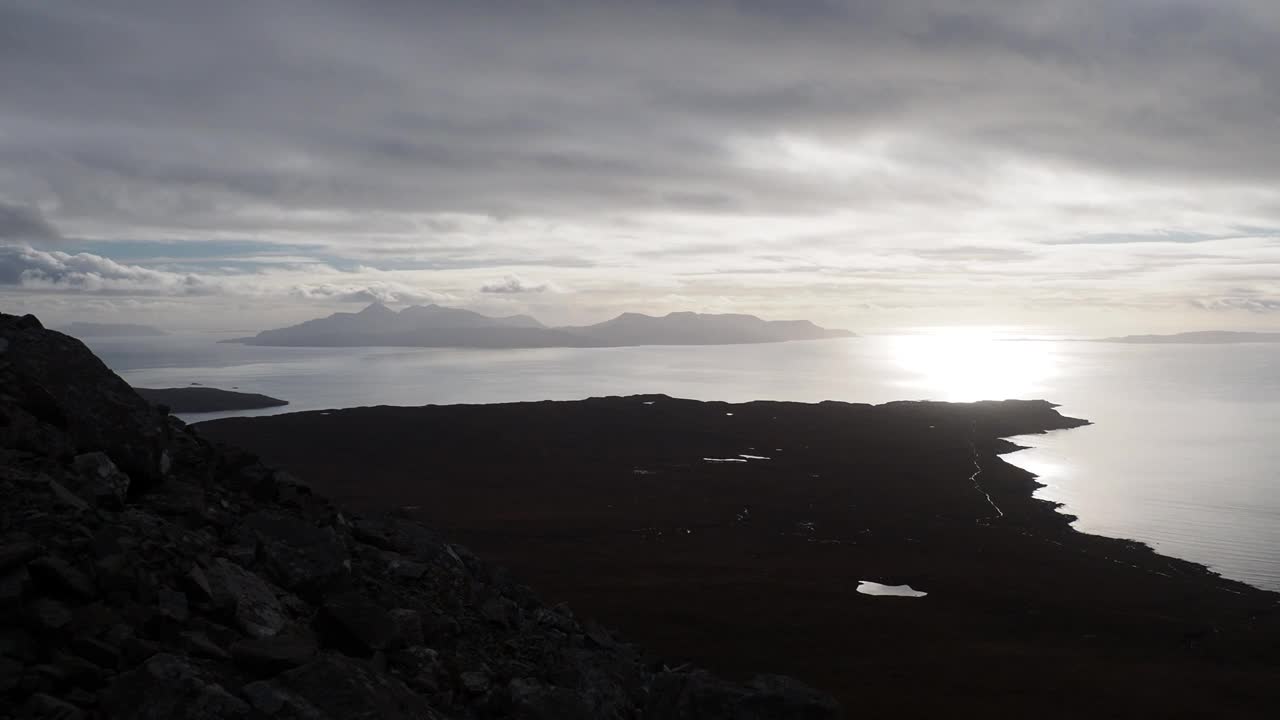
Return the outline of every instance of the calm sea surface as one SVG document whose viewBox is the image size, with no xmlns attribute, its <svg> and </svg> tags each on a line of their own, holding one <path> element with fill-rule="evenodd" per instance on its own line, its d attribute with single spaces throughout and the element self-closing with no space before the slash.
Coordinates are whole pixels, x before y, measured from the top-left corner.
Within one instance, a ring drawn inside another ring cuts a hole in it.
<svg viewBox="0 0 1280 720">
<path fill-rule="evenodd" d="M 166 387 L 199 384 L 269 394 L 292 402 L 282 410 L 185 416 L 190 421 L 223 416 L 370 405 L 481 403 L 652 393 L 707 400 L 840 400 L 875 403 L 910 399 L 963 400 L 1041 397 L 1061 404 L 1064 413 L 1094 421 L 1092 427 L 1014 439 L 1033 448 L 1006 457 L 1048 483 L 1038 496 L 1064 503 L 1081 531 L 1144 540 L 1161 552 L 1205 563 L 1227 576 L 1273 590 L 1280 589 L 1280 345 L 1119 345 L 1057 340 L 1013 341 L 983 331 L 945 332 L 750 346 L 505 350 L 265 348 L 214 343 L 215 335 L 89 340 L 106 363 L 137 387 Z"/>
</svg>

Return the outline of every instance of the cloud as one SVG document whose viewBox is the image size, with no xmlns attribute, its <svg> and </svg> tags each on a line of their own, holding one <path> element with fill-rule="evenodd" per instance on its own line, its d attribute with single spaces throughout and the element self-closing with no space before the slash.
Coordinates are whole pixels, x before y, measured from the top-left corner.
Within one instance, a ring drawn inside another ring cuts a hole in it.
<svg viewBox="0 0 1280 720">
<path fill-rule="evenodd" d="M 0 200 L 0 240 L 35 243 L 62 240 L 61 235 L 53 225 L 48 222 L 38 208 L 12 204 Z"/>
<path fill-rule="evenodd" d="M 368 304 L 375 302 L 390 304 L 410 304 L 433 303 L 438 304 L 456 302 L 456 298 L 448 294 L 424 290 L 393 282 L 373 282 L 368 284 L 354 283 L 320 283 L 295 285 L 290 292 L 293 296 L 308 300 L 319 300 Z"/>
<path fill-rule="evenodd" d="M 1249 297 L 1235 296 L 1193 300 L 1192 305 L 1201 309 L 1215 311 L 1245 311 L 1255 313 L 1267 313 L 1280 312 L 1280 297 Z"/>
<path fill-rule="evenodd" d="M 0 0 L 0 24 L 15 41 L 0 44 L 0 197 L 33 203 L 0 206 L 0 237 L 39 246 L 65 235 L 94 243 L 77 249 L 139 271 L 61 269 L 29 259 L 29 286 L 99 288 L 98 292 L 183 292 L 183 277 L 238 294 L 271 293 L 294 302 L 433 297 L 422 286 L 515 303 L 555 300 L 558 282 L 607 307 L 643 308 L 679 281 L 681 295 L 751 311 L 790 315 L 786 308 L 891 307 L 901 292 L 927 295 L 932 306 L 978 301 L 999 290 L 991 311 L 1083 301 L 1116 307 L 1156 303 L 1186 311 L 1185 297 L 1232 297 L 1222 274 L 1273 252 L 1261 246 L 1211 258 L 1211 246 L 1242 227 L 1280 228 L 1280 143 L 1273 142 L 1280 93 L 1280 10 L 1273 0 L 1202 2 L 851 0 L 514 3 L 389 2 L 108 0 L 87 4 Z M 269 272 L 238 257 L 230 242 L 251 242 L 283 267 Z M 150 258 L 147 242 L 181 248 Z M 384 273 L 335 273 L 364 263 Z M 516 270 L 540 278 L 492 281 Z M 1179 296 L 1167 288 L 1177 263 Z"/>
<path fill-rule="evenodd" d="M 0 245 L 0 285 L 17 286 L 27 291 L 78 292 L 102 294 L 177 295 L 203 295 L 218 292 L 219 288 L 194 274 L 169 272 L 118 263 L 102 256 L 86 253 L 71 254 L 58 251 L 43 251 L 26 246 Z"/>
<path fill-rule="evenodd" d="M 541 293 L 557 289 L 551 284 L 533 282 L 518 275 L 511 274 L 500 280 L 486 283 L 480 287 L 482 293 L 501 294 Z"/>
</svg>

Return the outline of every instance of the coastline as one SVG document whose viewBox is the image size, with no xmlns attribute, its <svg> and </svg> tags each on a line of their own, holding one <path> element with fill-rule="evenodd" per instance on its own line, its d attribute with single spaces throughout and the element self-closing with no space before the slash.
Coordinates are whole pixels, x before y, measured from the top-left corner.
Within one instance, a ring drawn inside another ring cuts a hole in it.
<svg viewBox="0 0 1280 720">
<path fill-rule="evenodd" d="M 1054 502 L 1033 497 L 1042 482 L 999 456 L 1015 449 L 1006 437 L 1084 424 L 1056 413 L 1050 403 L 701 403 L 654 395 L 560 402 L 352 409 L 213 421 L 196 428 L 214 439 L 238 442 L 351 502 L 376 507 L 417 506 L 416 513 L 482 554 L 506 564 L 552 601 L 564 599 L 639 638 L 674 663 L 690 660 L 731 675 L 753 668 L 795 675 L 836 694 L 850 708 L 902 709 L 905 677 L 927 677 L 941 688 L 937 698 L 906 700 L 908 709 L 935 712 L 960 696 L 969 711 L 1030 712 L 1054 691 L 1053 675 L 1088 663 L 1095 682 L 1120 673 L 1154 684 L 1156 672 L 1186 674 L 1188 689 L 1159 700 L 1093 687 L 1087 698 L 1123 707 L 1212 707 L 1220 692 L 1244 692 L 1233 711 L 1246 716 L 1261 698 L 1244 677 L 1275 671 L 1278 596 L 1219 576 L 1204 566 L 1158 555 L 1145 544 L 1080 533 Z M 921 600 L 873 599 L 854 594 L 860 580 L 909 585 L 930 594 Z M 1003 514 L 989 521 L 986 500 L 967 483 L 975 455 L 983 470 L 982 487 Z M 354 467 L 343 456 L 365 458 L 365 480 L 357 487 L 343 480 Z M 1245 670 L 1224 671 L 1208 658 L 1237 657 Z M 771 457 L 744 462 L 702 462 L 741 454 Z M 978 667 L 997 668 L 1007 681 L 993 684 Z M 1066 703 L 1061 716 L 1082 712 L 1082 706 Z M 1026 688 L 1020 698 L 1007 697 L 1010 685 Z"/>
</svg>

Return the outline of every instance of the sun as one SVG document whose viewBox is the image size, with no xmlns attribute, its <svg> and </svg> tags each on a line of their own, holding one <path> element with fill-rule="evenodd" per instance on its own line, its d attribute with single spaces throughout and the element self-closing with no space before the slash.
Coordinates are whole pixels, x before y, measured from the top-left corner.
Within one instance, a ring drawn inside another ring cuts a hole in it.
<svg viewBox="0 0 1280 720">
<path fill-rule="evenodd" d="M 917 334 L 893 337 L 890 342 L 890 354 L 903 375 L 903 384 L 911 388 L 915 396 L 930 399 L 963 402 L 991 399 L 1032 399 L 1040 397 L 1047 388 L 1048 381 L 1058 374 L 1059 343 L 1052 341 L 1019 341 L 993 328 L 943 328 Z"/>
</svg>

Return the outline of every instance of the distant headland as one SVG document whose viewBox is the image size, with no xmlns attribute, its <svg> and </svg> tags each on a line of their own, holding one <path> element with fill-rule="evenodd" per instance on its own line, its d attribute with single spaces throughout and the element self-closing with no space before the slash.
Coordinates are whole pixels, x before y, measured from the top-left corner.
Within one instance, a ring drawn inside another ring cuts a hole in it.
<svg viewBox="0 0 1280 720">
<path fill-rule="evenodd" d="M 174 413 L 196 413 L 259 409 L 289 405 L 288 401 L 260 394 L 238 392 L 208 387 L 183 387 L 179 388 L 134 388 L 138 395 L 154 405 L 165 405 Z"/>
<path fill-rule="evenodd" d="M 1172 334 L 1149 334 L 1102 338 L 1099 342 L 1135 344 L 1228 344 L 1251 343 L 1280 343 L 1280 332 L 1207 331 L 1197 331 Z"/>
<path fill-rule="evenodd" d="M 492 317 L 468 310 L 431 305 L 409 307 L 397 312 L 377 302 L 357 313 L 337 313 L 289 327 L 263 331 L 254 336 L 223 341 L 250 345 L 331 347 L 376 346 L 513 348 L 564 347 L 612 347 L 654 345 L 712 345 L 769 343 L 854 336 L 850 331 L 822 328 L 807 320 L 769 321 L 750 315 L 676 312 L 659 317 L 627 312 L 605 322 L 584 326 L 548 327 L 529 315 Z"/>
</svg>

